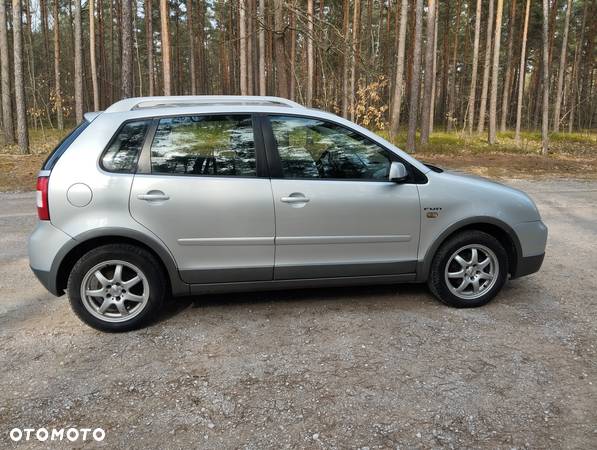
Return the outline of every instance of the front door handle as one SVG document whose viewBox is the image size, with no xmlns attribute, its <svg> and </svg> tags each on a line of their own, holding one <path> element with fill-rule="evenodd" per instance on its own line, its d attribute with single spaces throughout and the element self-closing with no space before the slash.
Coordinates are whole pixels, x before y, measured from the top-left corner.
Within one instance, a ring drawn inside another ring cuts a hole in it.
<svg viewBox="0 0 597 450">
<path fill-rule="evenodd" d="M 148 193 L 144 194 L 138 194 L 137 197 L 138 199 L 148 201 L 162 201 L 169 200 L 169 196 L 160 191 L 149 191 Z"/>
<path fill-rule="evenodd" d="M 302 196 L 289 196 L 287 197 L 282 197 L 281 200 L 282 202 L 291 204 L 302 203 L 306 203 L 310 201 L 310 199 L 306 197 Z"/>
</svg>

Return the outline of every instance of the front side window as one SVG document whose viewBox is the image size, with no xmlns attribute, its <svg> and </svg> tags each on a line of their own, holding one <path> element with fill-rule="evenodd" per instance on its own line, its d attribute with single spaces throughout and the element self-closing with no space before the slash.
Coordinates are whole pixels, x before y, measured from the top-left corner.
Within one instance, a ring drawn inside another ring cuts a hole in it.
<svg viewBox="0 0 597 450">
<path fill-rule="evenodd" d="M 271 116 L 270 120 L 274 137 L 276 141 L 284 177 L 291 178 L 357 179 L 379 181 L 387 181 L 392 158 L 390 152 L 368 139 L 342 126 L 318 119 L 287 116 Z"/>
<path fill-rule="evenodd" d="M 141 152 L 147 130 L 151 122 L 150 120 L 143 120 L 128 122 L 123 125 L 118 133 L 113 139 L 104 153 L 102 157 L 102 165 L 104 169 L 111 172 L 128 173 L 134 172 L 138 158 Z"/>
<path fill-rule="evenodd" d="M 166 174 L 213 175 L 222 176 L 256 176 L 256 162 L 252 123 L 251 117 L 247 115 L 236 115 L 232 116 L 219 115 L 215 116 L 189 116 L 166 118 L 160 119 L 151 148 L 151 173 Z"/>
</svg>

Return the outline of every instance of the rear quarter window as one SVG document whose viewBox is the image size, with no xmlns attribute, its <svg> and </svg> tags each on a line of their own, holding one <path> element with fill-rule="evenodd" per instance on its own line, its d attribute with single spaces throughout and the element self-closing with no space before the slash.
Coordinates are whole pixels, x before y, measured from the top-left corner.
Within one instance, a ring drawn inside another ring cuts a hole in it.
<svg viewBox="0 0 597 450">
<path fill-rule="evenodd" d="M 84 130 L 90 123 L 89 121 L 85 120 L 80 124 L 65 137 L 53 150 L 45 161 L 42 167 L 42 170 L 52 170 L 55 165 L 60 158 L 68 148 Z"/>
<path fill-rule="evenodd" d="M 110 143 L 102 155 L 100 164 L 103 169 L 110 172 L 125 173 L 134 173 L 151 120 L 137 120 L 123 124 Z"/>
</svg>

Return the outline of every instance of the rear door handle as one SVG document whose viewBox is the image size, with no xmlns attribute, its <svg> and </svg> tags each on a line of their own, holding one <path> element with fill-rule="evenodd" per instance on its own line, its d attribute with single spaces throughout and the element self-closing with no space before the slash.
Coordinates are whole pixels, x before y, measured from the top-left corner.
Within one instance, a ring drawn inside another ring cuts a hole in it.
<svg viewBox="0 0 597 450">
<path fill-rule="evenodd" d="M 160 191 L 151 191 L 145 194 L 138 194 L 137 197 L 138 199 L 148 201 L 162 201 L 169 200 L 169 196 Z"/>
<path fill-rule="evenodd" d="M 282 197 L 281 200 L 282 202 L 287 203 L 293 204 L 294 203 L 306 203 L 310 201 L 310 199 L 303 196 L 290 196 L 288 197 Z"/>
</svg>

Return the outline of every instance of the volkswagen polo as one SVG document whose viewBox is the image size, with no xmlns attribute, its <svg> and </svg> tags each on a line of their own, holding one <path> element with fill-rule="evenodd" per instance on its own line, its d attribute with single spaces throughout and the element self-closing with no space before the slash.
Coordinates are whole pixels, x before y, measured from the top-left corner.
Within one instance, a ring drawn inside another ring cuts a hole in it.
<svg viewBox="0 0 597 450">
<path fill-rule="evenodd" d="M 368 130 L 335 115 L 301 106 L 291 101 L 277 97 L 185 96 L 134 98 L 118 101 L 103 112 L 87 113 L 83 122 L 51 152 L 37 178 L 37 206 L 39 221 L 29 240 L 30 266 L 39 280 L 55 296 L 67 293 L 73 310 L 88 325 L 104 331 L 124 331 L 142 326 L 155 317 L 166 297 L 203 293 L 425 281 L 436 298 L 453 307 L 475 307 L 488 303 L 508 280 L 538 271 L 544 258 L 547 230 L 533 201 L 521 191 L 480 178 L 445 171 L 419 161 Z"/>
</svg>

